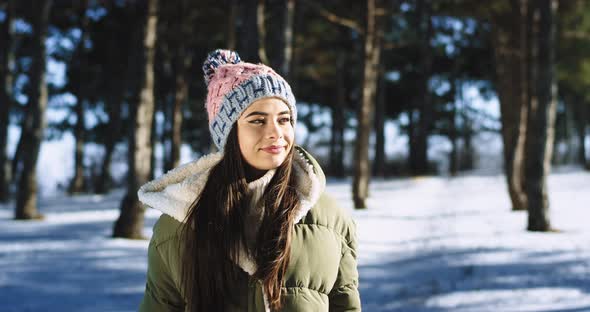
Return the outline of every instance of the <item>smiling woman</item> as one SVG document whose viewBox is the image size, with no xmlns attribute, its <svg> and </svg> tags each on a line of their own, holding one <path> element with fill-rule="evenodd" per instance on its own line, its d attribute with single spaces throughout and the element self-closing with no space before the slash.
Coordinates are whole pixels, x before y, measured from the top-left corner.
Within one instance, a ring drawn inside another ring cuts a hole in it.
<svg viewBox="0 0 590 312">
<path fill-rule="evenodd" d="M 164 213 L 155 225 L 148 252 L 147 288 L 139 311 L 360 311 L 356 249 L 355 224 L 324 191 L 325 178 L 320 167 L 313 157 L 294 143 L 294 132 L 297 116 L 295 100 L 289 85 L 281 76 L 265 65 L 242 62 L 234 51 L 218 50 L 210 54 L 203 66 L 208 92 L 206 105 L 212 138 L 220 151 L 177 168 L 163 176 L 142 186 L 137 195 L 143 203 Z"/>
</svg>

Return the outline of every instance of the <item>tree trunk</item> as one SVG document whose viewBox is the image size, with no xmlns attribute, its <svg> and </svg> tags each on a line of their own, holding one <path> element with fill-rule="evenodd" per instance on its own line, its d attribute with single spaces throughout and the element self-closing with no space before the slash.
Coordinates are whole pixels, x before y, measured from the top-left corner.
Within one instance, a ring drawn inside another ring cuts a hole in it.
<svg viewBox="0 0 590 312">
<path fill-rule="evenodd" d="M 575 161 L 585 169 L 588 165 L 586 159 L 585 153 L 586 147 L 585 141 L 586 133 L 586 128 L 587 122 L 586 117 L 588 113 L 587 104 L 583 101 L 578 98 L 576 98 L 572 106 L 574 107 L 574 114 L 573 118 L 577 134 L 578 143 Z"/>
<path fill-rule="evenodd" d="M 185 6 L 184 0 L 180 6 L 177 2 L 175 10 L 177 15 L 166 17 L 172 21 L 166 26 L 160 28 L 158 35 L 158 46 L 155 57 L 155 89 L 154 94 L 155 100 L 154 119 L 152 125 L 152 158 L 150 179 L 155 179 L 155 169 L 157 165 L 156 152 L 157 141 L 160 141 L 162 149 L 162 160 L 161 160 L 163 172 L 167 172 L 174 167 L 171 160 L 173 117 L 173 112 L 174 100 L 171 96 L 175 91 L 175 84 L 177 73 L 177 69 L 175 65 L 175 43 L 178 38 L 182 38 L 182 28 L 178 26 L 183 23 L 183 15 L 187 13 Z M 163 117 L 163 121 L 160 129 L 156 119 L 157 111 L 162 112 Z M 174 80 L 174 84 L 170 82 Z"/>
<path fill-rule="evenodd" d="M 256 16 L 256 22 L 258 33 L 258 56 L 261 62 L 265 64 L 270 64 L 269 59 L 267 55 L 266 48 L 266 15 L 265 13 L 266 9 L 265 0 L 258 0 Z"/>
<path fill-rule="evenodd" d="M 123 104 L 123 100 L 124 84 L 118 83 L 113 84 L 105 103 L 109 122 L 109 128 L 113 135 L 105 135 L 105 155 L 101 164 L 101 172 L 97 182 L 96 183 L 95 192 L 98 194 L 104 194 L 108 192 L 112 184 L 112 178 L 110 172 L 110 168 L 115 147 L 116 144 L 120 138 L 120 134 L 122 130 L 121 107 Z"/>
<path fill-rule="evenodd" d="M 85 187 L 84 166 L 85 127 L 84 108 L 84 104 L 88 96 L 87 87 L 89 75 L 87 73 L 88 62 L 87 61 L 87 52 L 85 46 L 85 42 L 88 38 L 88 28 L 89 20 L 87 16 L 86 11 L 89 2 L 86 0 L 81 3 L 80 13 L 79 17 L 81 22 L 80 28 L 81 32 L 81 37 L 76 48 L 73 61 L 77 63 L 73 70 L 77 71 L 77 75 L 78 79 L 83 80 L 75 82 L 75 87 L 74 94 L 77 100 L 75 108 L 76 118 L 76 124 L 74 130 L 74 136 L 76 141 L 75 146 L 75 158 L 74 176 L 71 181 L 68 191 L 70 194 L 74 194 L 83 192 Z"/>
<path fill-rule="evenodd" d="M 154 105 L 154 61 L 158 16 L 158 0 L 149 0 L 144 21 L 143 40 L 143 46 L 138 46 L 137 49 L 143 49 L 142 53 L 143 67 L 141 78 L 142 82 L 139 101 L 136 105 L 131 105 L 131 119 L 134 123 L 129 140 L 129 167 L 127 193 L 121 204 L 121 213 L 114 227 L 113 236 L 138 239 L 143 237 L 142 233 L 144 220 L 144 208 L 137 198 L 137 191 L 139 187 L 148 181 L 150 172 L 150 163 L 152 150 L 150 142 Z"/>
<path fill-rule="evenodd" d="M 453 95 L 452 108 L 450 116 L 449 139 L 451 142 L 451 151 L 449 157 L 449 171 L 450 175 L 454 177 L 458 174 L 458 156 L 457 137 L 457 133 L 458 133 L 456 124 L 457 112 L 457 101 L 459 97 L 457 96 L 458 92 L 461 92 L 461 87 L 458 78 L 454 77 L 451 86 L 451 92 Z"/>
<path fill-rule="evenodd" d="M 171 101 L 163 100 L 164 106 L 165 116 L 167 128 L 164 132 L 165 150 L 165 156 L 164 171 L 168 171 L 176 167 L 180 164 L 180 157 L 182 142 L 183 108 L 188 99 L 188 77 L 193 58 L 188 48 L 188 44 L 184 38 L 171 36 L 169 59 L 172 68 L 171 79 L 173 82 L 170 86 L 170 90 L 164 93 L 173 95 Z M 175 32 L 189 36 L 193 31 L 191 22 L 196 14 L 196 9 L 188 4 L 190 1 L 184 1 L 179 16 L 176 21 L 172 26 Z"/>
<path fill-rule="evenodd" d="M 8 0 L 4 8 L 5 15 L 5 19 L 0 28 L 0 46 L 4 47 L 4 51 L 0 52 L 0 202 L 6 202 L 9 198 L 9 188 L 12 178 L 9 159 L 7 156 L 8 134 L 10 110 L 12 106 L 13 97 L 12 93 L 13 81 L 13 73 L 14 55 L 12 47 L 12 29 L 14 12 L 14 0 Z"/>
<path fill-rule="evenodd" d="M 342 178 L 344 175 L 343 153 L 344 149 L 344 110 L 340 108 L 333 106 L 332 109 L 332 127 L 330 151 L 330 174 L 333 176 Z M 336 103 L 340 104 L 341 102 Z"/>
<path fill-rule="evenodd" d="M 419 75 L 420 77 L 417 82 L 420 86 L 420 90 L 418 94 L 417 106 L 419 118 L 415 124 L 413 146 L 414 152 L 412 153 L 411 168 L 413 175 L 420 175 L 428 173 L 428 160 L 427 156 L 429 132 L 433 117 L 433 108 L 428 84 L 431 72 L 432 62 L 433 56 L 430 41 L 432 37 L 433 29 L 431 21 L 431 5 L 429 0 L 418 0 L 416 12 L 417 16 L 416 20 L 420 43 L 420 47 L 419 52 L 420 56 Z"/>
<path fill-rule="evenodd" d="M 305 28 L 306 22 L 306 7 L 303 5 L 295 5 L 293 12 L 293 28 L 292 51 L 291 59 L 289 63 L 289 71 L 287 77 L 285 77 L 289 83 L 294 94 L 298 94 L 298 86 L 299 82 L 297 74 L 297 70 L 300 68 L 301 58 L 302 53 L 304 53 L 300 44 L 304 39 L 302 34 Z"/>
<path fill-rule="evenodd" d="M 47 105 L 48 97 L 48 93 L 45 76 L 46 62 L 46 47 L 45 43 L 49 19 L 50 9 L 52 4 L 52 0 L 46 0 L 41 2 L 37 10 L 33 10 L 31 23 L 33 31 L 32 40 L 32 61 L 29 80 L 31 86 L 26 115 L 23 125 L 21 139 L 23 141 L 22 168 L 19 177 L 18 191 L 15 214 L 15 219 L 38 219 L 43 217 L 38 213 L 37 201 L 37 177 L 36 173 L 37 163 L 39 153 L 44 134 L 45 122 L 45 112 Z"/>
<path fill-rule="evenodd" d="M 188 97 L 188 90 L 187 75 L 191 63 L 191 59 L 187 50 L 180 46 L 176 61 L 178 70 L 176 71 L 174 103 L 172 113 L 172 128 L 170 142 L 171 142 L 170 161 L 167 170 L 169 170 L 178 166 L 180 162 L 180 154 L 182 143 L 182 109 Z"/>
<path fill-rule="evenodd" d="M 243 60 L 253 63 L 259 63 L 261 60 L 259 54 L 259 45 L 258 20 L 258 10 L 259 0 L 244 0 L 237 3 L 238 9 L 238 15 L 236 24 L 237 38 L 238 36 L 237 45 L 237 50 Z"/>
<path fill-rule="evenodd" d="M 551 226 L 548 213 L 549 207 L 547 184 L 547 175 L 549 174 L 552 149 L 554 141 L 555 120 L 557 97 L 557 86 L 555 76 L 555 39 L 557 0 L 540 0 L 533 12 L 533 41 L 531 46 L 533 50 L 532 66 L 533 71 L 531 83 L 536 84 L 534 92 L 529 105 L 529 115 L 527 131 L 526 168 L 526 189 L 528 197 L 528 231 L 551 231 Z"/>
<path fill-rule="evenodd" d="M 157 168 L 156 150 L 158 141 L 160 141 L 160 137 L 158 135 L 158 127 L 156 117 L 159 109 L 160 103 L 156 100 L 156 96 L 154 94 L 154 106 L 152 114 L 152 121 L 150 135 L 150 139 L 149 141 L 151 146 L 150 147 L 152 152 L 150 154 L 150 172 L 148 180 L 152 180 L 156 178 L 156 166 Z"/>
<path fill-rule="evenodd" d="M 162 131 L 162 145 L 163 171 L 166 172 L 174 168 L 174 163 L 172 157 L 174 147 L 173 144 L 173 140 L 174 106 L 174 101 L 170 101 L 169 97 L 170 96 L 166 95 L 161 104 L 163 108 L 164 114 L 164 125 Z"/>
<path fill-rule="evenodd" d="M 84 171 L 84 146 L 85 140 L 84 136 L 85 132 L 84 111 L 84 102 L 83 97 L 78 96 L 77 101 L 75 108 L 76 114 L 77 119 L 74 131 L 75 141 L 76 139 L 75 148 L 75 165 L 74 176 L 71 181 L 68 191 L 69 194 L 75 194 L 83 192 L 85 186 Z"/>
<path fill-rule="evenodd" d="M 373 175 L 383 177 L 385 177 L 386 166 L 385 149 L 385 113 L 386 115 L 385 106 L 385 80 L 383 67 L 378 71 L 378 86 L 376 92 L 375 126 L 375 152 L 373 170 Z"/>
<path fill-rule="evenodd" d="M 284 44 L 282 64 L 280 71 L 283 76 L 288 78 L 290 76 L 291 68 L 291 63 L 293 55 L 294 26 L 295 6 L 295 0 L 286 0 L 287 2 L 285 12 L 286 18 L 285 16 L 286 24 L 284 30 L 285 46 Z"/>
<path fill-rule="evenodd" d="M 112 180 L 110 169 L 114 149 L 118 138 L 118 134 L 121 130 L 121 122 L 119 106 L 121 102 L 112 102 L 107 104 L 108 109 L 109 123 L 114 135 L 106 135 L 105 150 L 105 155 L 102 161 L 101 168 L 101 172 L 98 180 L 96 184 L 95 192 L 98 194 L 104 194 L 108 192 L 111 186 Z"/>
<path fill-rule="evenodd" d="M 331 143 L 330 146 L 330 171 L 333 176 L 342 178 L 344 175 L 344 166 L 343 162 L 344 152 L 344 140 L 345 118 L 345 108 L 347 105 L 346 89 L 344 83 L 344 78 L 340 75 L 336 75 L 336 103 L 333 104 L 331 109 L 332 115 Z M 337 57 L 337 72 L 343 73 L 345 68 L 345 57 L 344 53 L 339 53 Z"/>
<path fill-rule="evenodd" d="M 21 132 L 18 143 L 11 162 L 11 175 L 13 179 L 17 179 L 19 173 L 22 169 L 22 156 L 24 152 L 25 140 L 23 140 L 23 135 L 22 130 Z M 21 129 L 24 128 L 26 119 L 26 115 L 25 113 L 25 117 L 21 123 Z M 25 111 L 26 113 L 26 109 L 25 107 Z"/>
<path fill-rule="evenodd" d="M 236 36 L 237 29 L 236 26 L 236 21 L 238 17 L 238 0 L 227 0 L 227 5 L 229 8 L 227 31 L 227 49 L 231 50 L 235 50 L 237 45 Z"/>
<path fill-rule="evenodd" d="M 475 166 L 474 155 L 475 152 L 472 144 L 473 138 L 473 123 L 469 118 L 466 112 L 462 113 L 463 126 L 462 133 L 464 145 L 461 158 L 461 162 L 459 168 L 461 170 L 473 170 Z"/>
<path fill-rule="evenodd" d="M 530 67 L 531 61 L 530 53 L 531 49 L 531 43 L 529 38 L 530 26 L 527 20 L 530 9 L 530 2 L 526 0 L 522 0 L 518 3 L 518 8 L 514 7 L 513 10 L 518 10 L 519 14 L 519 32 L 518 59 L 519 64 L 515 65 L 519 68 L 518 76 L 521 78 L 515 83 L 520 91 L 518 93 L 518 104 L 514 105 L 519 109 L 518 114 L 518 129 L 515 148 L 512 155 L 511 168 L 511 179 L 510 186 L 517 197 L 512 201 L 513 205 L 513 210 L 526 210 L 528 206 L 527 194 L 525 188 L 526 177 L 525 172 L 525 159 L 529 102 L 531 93 Z"/>
<path fill-rule="evenodd" d="M 526 134 L 528 92 L 527 61 L 527 26 L 526 21 L 527 1 L 515 1 L 508 16 L 501 16 L 494 21 L 495 25 L 493 33 L 494 43 L 494 53 L 496 62 L 497 86 L 500 103 L 503 145 L 504 167 L 507 184 L 513 210 L 525 210 L 527 205 L 523 179 L 524 175 L 523 165 Z"/>
<path fill-rule="evenodd" d="M 268 50 L 269 62 L 270 66 L 276 70 L 281 75 L 286 78 L 289 76 L 293 46 L 293 20 L 295 8 L 295 0 L 268 0 L 269 24 L 270 26 L 268 30 L 269 42 L 271 47 L 276 47 L 276 49 Z"/>
<path fill-rule="evenodd" d="M 358 123 L 354 157 L 353 200 L 355 209 L 367 209 L 366 202 L 369 194 L 370 164 L 368 152 L 369 146 L 369 138 L 371 130 L 371 120 L 374 109 L 377 84 L 378 69 L 380 57 L 380 30 L 376 19 L 376 0 L 367 0 L 367 11 L 364 47 L 364 64 L 362 98 L 362 102 L 357 112 L 357 119 Z"/>
<path fill-rule="evenodd" d="M 415 136 L 416 130 L 416 115 L 415 110 L 416 104 L 414 100 L 409 103 L 409 108 L 407 112 L 408 122 L 408 146 L 409 144 L 407 165 L 409 172 L 413 173 L 415 168 L 416 152 Z"/>
<path fill-rule="evenodd" d="M 577 124 L 575 118 L 575 112 L 571 106 L 566 105 L 567 119 L 567 164 L 579 164 L 578 152 L 579 150 L 577 146 L 577 140 L 578 138 L 576 134 L 578 133 Z"/>
<path fill-rule="evenodd" d="M 106 88 L 104 102 L 106 112 L 108 116 L 108 133 L 103 134 L 104 138 L 105 154 L 102 160 L 100 174 L 95 184 L 95 192 L 99 194 L 105 194 L 111 189 L 113 182 L 110 169 L 116 145 L 124 136 L 126 125 L 129 119 L 128 107 L 129 107 L 126 94 L 130 90 L 136 90 L 132 87 L 135 80 L 139 76 L 136 72 L 138 60 L 137 53 L 121 53 L 122 49 L 125 51 L 131 51 L 130 46 L 140 39 L 134 39 L 134 36 L 140 37 L 139 31 L 134 29 L 131 25 L 135 22 L 135 17 L 128 13 L 129 9 L 120 9 L 121 18 L 105 25 L 105 32 L 110 33 L 128 33 L 122 37 L 111 37 L 105 50 L 107 55 L 107 61 L 103 67 L 109 77 L 117 75 L 122 79 L 110 79 L 105 81 Z M 120 71 L 123 64 L 127 65 L 123 72 Z M 125 124 L 122 122 L 125 118 Z"/>
<path fill-rule="evenodd" d="M 567 105 L 563 105 L 563 107 L 559 114 L 556 113 L 555 129 L 554 132 L 555 133 L 552 155 L 550 162 L 552 167 L 567 164 L 569 160 L 569 155 L 571 150 L 570 141 L 570 133 L 569 129 L 570 125 L 570 114 L 569 109 L 571 108 Z M 563 148 L 559 149 L 561 145 Z"/>
</svg>

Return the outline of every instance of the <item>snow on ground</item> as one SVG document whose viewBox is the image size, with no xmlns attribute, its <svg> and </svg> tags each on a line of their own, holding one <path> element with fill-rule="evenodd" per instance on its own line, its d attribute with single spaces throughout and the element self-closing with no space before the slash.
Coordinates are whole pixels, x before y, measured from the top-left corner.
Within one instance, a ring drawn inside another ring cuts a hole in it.
<svg viewBox="0 0 590 312">
<path fill-rule="evenodd" d="M 352 211 L 350 199 L 350 181 L 329 181 L 328 189 L 354 217 L 358 225 L 360 286 L 364 311 L 530 311 L 557 312 L 590 311 L 590 230 L 587 226 L 588 206 L 590 199 L 590 174 L 574 170 L 561 170 L 552 174 L 549 181 L 552 223 L 560 233 L 526 233 L 526 214 L 511 212 L 503 177 L 499 175 L 468 175 L 458 178 L 431 177 L 373 181 L 367 211 Z M 12 221 L 12 205 L 0 206 L 0 311 L 135 311 L 142 297 L 145 279 L 147 241 L 134 241 L 109 238 L 123 191 L 116 191 L 106 196 L 46 197 L 41 200 L 40 209 L 47 219 L 40 222 Z M 150 236 L 152 227 L 159 214 L 152 209 L 146 213 L 145 235 Z"/>
</svg>

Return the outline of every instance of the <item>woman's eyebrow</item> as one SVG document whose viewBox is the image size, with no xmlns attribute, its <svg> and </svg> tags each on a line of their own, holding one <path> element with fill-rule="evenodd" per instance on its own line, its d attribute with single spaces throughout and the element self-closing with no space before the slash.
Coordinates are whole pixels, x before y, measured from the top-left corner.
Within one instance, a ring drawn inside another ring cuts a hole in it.
<svg viewBox="0 0 590 312">
<path fill-rule="evenodd" d="M 268 116 L 269 114 L 264 112 L 256 111 L 254 111 L 247 115 L 245 118 L 247 118 L 251 116 L 257 115 L 264 116 Z M 290 114 L 290 111 L 282 111 L 284 112 L 280 112 L 278 115 Z"/>
</svg>

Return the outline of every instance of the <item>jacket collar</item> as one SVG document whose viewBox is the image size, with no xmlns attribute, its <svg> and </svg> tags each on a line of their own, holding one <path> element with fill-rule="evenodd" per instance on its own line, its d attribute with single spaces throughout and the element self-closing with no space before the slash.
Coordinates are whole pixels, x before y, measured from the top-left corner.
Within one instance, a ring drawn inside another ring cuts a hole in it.
<svg viewBox="0 0 590 312">
<path fill-rule="evenodd" d="M 222 151 L 204 156 L 199 159 L 178 167 L 158 178 L 143 185 L 138 192 L 138 197 L 141 202 L 150 207 L 159 210 L 183 223 L 191 205 L 204 188 L 211 170 L 223 157 Z M 320 167 L 315 159 L 301 147 L 295 146 L 294 166 L 293 170 L 297 180 L 298 187 L 297 191 L 301 203 L 296 216 L 295 223 L 299 222 L 315 204 L 325 188 L 325 177 Z"/>
</svg>

